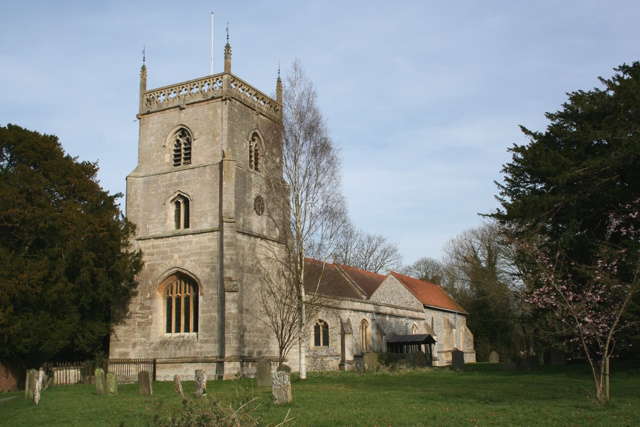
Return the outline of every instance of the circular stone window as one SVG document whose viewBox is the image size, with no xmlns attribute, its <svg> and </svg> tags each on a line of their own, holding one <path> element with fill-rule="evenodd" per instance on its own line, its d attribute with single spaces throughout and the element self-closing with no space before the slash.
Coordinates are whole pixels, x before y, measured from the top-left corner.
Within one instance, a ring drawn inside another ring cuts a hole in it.
<svg viewBox="0 0 640 427">
<path fill-rule="evenodd" d="M 254 203 L 254 207 L 255 211 L 258 215 L 262 215 L 264 213 L 265 207 L 265 203 L 263 197 L 259 195 L 255 198 Z"/>
</svg>

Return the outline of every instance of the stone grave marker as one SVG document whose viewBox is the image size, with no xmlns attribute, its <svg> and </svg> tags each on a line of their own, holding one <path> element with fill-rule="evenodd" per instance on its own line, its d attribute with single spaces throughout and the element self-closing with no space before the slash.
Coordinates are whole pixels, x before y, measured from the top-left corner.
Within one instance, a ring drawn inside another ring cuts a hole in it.
<svg viewBox="0 0 640 427">
<path fill-rule="evenodd" d="M 184 393 L 180 377 L 177 373 L 175 376 L 174 374 L 174 389 L 175 393 L 180 395 L 183 399 L 184 397 Z"/>
<path fill-rule="evenodd" d="M 103 369 L 99 368 L 98 367 L 95 371 L 95 375 L 96 393 L 98 395 L 104 395 L 106 391 L 105 376 Z"/>
<path fill-rule="evenodd" d="M 496 351 L 492 351 L 489 356 L 489 362 L 492 363 L 499 363 L 499 355 Z"/>
<path fill-rule="evenodd" d="M 454 349 L 451 354 L 452 356 L 452 367 L 457 370 L 465 369 L 464 368 L 465 363 L 464 358 L 464 352 L 460 350 L 456 349 Z"/>
<path fill-rule="evenodd" d="M 36 406 L 38 405 L 40 400 L 44 378 L 44 372 L 41 367 L 41 369 L 35 373 L 34 382 L 34 391 L 33 400 Z"/>
<path fill-rule="evenodd" d="M 271 387 L 271 363 L 267 360 L 263 358 L 258 361 L 257 366 L 257 383 L 258 387 Z"/>
<path fill-rule="evenodd" d="M 139 393 L 142 395 L 152 395 L 152 382 L 150 374 L 148 371 L 139 371 L 138 374 L 138 379 Z"/>
<path fill-rule="evenodd" d="M 366 353 L 364 356 L 365 371 L 376 371 L 378 368 L 378 355 L 375 353 Z"/>
<path fill-rule="evenodd" d="M 514 371 L 515 370 L 517 365 L 516 364 L 513 360 L 509 359 L 508 359 L 504 361 L 503 366 L 503 371 L 508 372 Z"/>
<path fill-rule="evenodd" d="M 291 386 L 290 379 L 290 374 L 286 372 L 282 371 L 277 371 L 272 374 L 272 393 L 275 400 L 275 405 L 290 403 L 292 400 Z"/>
<path fill-rule="evenodd" d="M 34 375 L 35 371 L 33 369 L 29 369 L 26 373 L 25 388 L 25 399 L 33 400 L 34 388 Z"/>
<path fill-rule="evenodd" d="M 195 370 L 195 393 L 196 397 L 200 397 L 207 394 L 207 375 L 206 371 L 202 370 Z"/>
<path fill-rule="evenodd" d="M 116 377 L 114 373 L 110 372 L 109 371 L 106 375 L 106 390 L 107 394 L 113 395 L 117 395 L 118 393 L 118 386 Z"/>
<path fill-rule="evenodd" d="M 282 364 L 277 367 L 276 371 L 285 372 L 290 374 L 292 372 L 292 368 L 289 366 L 285 364 Z"/>
</svg>

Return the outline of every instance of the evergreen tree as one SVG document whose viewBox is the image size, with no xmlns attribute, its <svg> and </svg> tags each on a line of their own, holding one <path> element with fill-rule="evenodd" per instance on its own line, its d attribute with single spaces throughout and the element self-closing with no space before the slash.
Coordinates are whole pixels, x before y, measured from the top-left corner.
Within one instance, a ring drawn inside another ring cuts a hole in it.
<svg viewBox="0 0 640 427">
<path fill-rule="evenodd" d="M 82 162 L 65 154 L 56 136 L 38 134 L 11 124 L 0 128 L 0 359 L 19 359 L 32 366 L 50 358 L 78 359 L 107 351 L 111 326 L 120 319 L 136 288 L 134 277 L 141 267 L 140 253 L 130 249 L 128 242 L 133 232 L 133 225 L 124 219 L 116 202 L 120 194 L 111 195 L 100 187 L 97 179 L 98 163 Z"/>
</svg>

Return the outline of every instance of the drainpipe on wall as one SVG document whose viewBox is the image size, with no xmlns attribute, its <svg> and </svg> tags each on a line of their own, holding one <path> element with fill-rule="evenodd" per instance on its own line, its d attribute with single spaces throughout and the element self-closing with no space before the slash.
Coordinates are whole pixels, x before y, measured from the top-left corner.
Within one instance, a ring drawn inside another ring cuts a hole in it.
<svg viewBox="0 0 640 427">
<path fill-rule="evenodd" d="M 376 341 L 375 343 L 376 329 L 375 321 L 376 319 L 375 312 L 373 312 L 372 315 L 371 320 L 372 318 L 372 349 L 375 353 L 376 349 Z"/>
</svg>

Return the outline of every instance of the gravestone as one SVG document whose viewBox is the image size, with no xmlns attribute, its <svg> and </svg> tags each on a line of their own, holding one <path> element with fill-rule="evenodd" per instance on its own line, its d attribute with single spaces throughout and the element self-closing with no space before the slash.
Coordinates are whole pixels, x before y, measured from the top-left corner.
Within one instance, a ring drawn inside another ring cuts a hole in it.
<svg viewBox="0 0 640 427">
<path fill-rule="evenodd" d="M 34 383 L 34 394 L 33 399 L 36 406 L 39 404 L 44 378 L 44 371 L 41 369 L 35 373 Z"/>
<path fill-rule="evenodd" d="M 139 371 L 138 374 L 138 379 L 139 393 L 142 395 L 152 395 L 152 383 L 150 373 L 147 371 Z"/>
<path fill-rule="evenodd" d="M 25 388 L 25 399 L 33 400 L 34 388 L 34 384 L 35 372 L 33 369 L 29 369 L 26 373 Z"/>
<path fill-rule="evenodd" d="M 455 349 L 451 352 L 452 360 L 452 367 L 457 370 L 465 369 L 464 368 L 465 363 L 464 358 L 464 352 L 460 350 L 456 349 Z"/>
<path fill-rule="evenodd" d="M 114 373 L 110 372 L 109 371 L 106 375 L 106 388 L 107 394 L 116 395 L 118 394 L 118 386 L 116 377 Z"/>
<path fill-rule="evenodd" d="M 507 359 L 503 364 L 503 371 L 508 372 L 515 371 L 516 367 L 516 363 L 512 360 L 511 359 Z"/>
<path fill-rule="evenodd" d="M 376 371 L 378 368 L 378 355 L 375 353 L 366 353 L 364 356 L 364 360 L 365 370 L 368 371 Z"/>
<path fill-rule="evenodd" d="M 492 363 L 499 363 L 499 355 L 496 351 L 492 351 L 489 356 L 489 362 Z"/>
<path fill-rule="evenodd" d="M 104 395 L 105 393 L 106 388 L 105 381 L 105 374 L 102 368 L 97 368 L 95 371 L 96 394 L 99 395 Z"/>
<path fill-rule="evenodd" d="M 290 374 L 292 372 L 292 368 L 289 366 L 285 364 L 282 364 L 277 367 L 276 371 L 285 372 Z"/>
<path fill-rule="evenodd" d="M 271 387 L 271 363 L 267 360 L 263 358 L 258 361 L 257 366 L 257 383 L 258 387 Z"/>
<path fill-rule="evenodd" d="M 183 399 L 184 397 L 184 393 L 183 388 L 181 382 L 180 376 L 177 374 L 175 375 L 174 376 L 174 389 L 175 393 L 180 395 Z"/>
<path fill-rule="evenodd" d="M 202 370 L 195 370 L 195 392 L 196 398 L 207 394 L 207 375 L 206 371 Z"/>
<path fill-rule="evenodd" d="M 272 392 L 276 405 L 290 403 L 292 400 L 291 386 L 290 379 L 290 374 L 286 372 L 282 371 L 277 371 L 272 374 Z"/>
<path fill-rule="evenodd" d="M 552 366 L 564 366 L 566 362 L 565 356 L 565 352 L 564 351 L 552 350 L 550 353 L 550 361 Z"/>
</svg>

